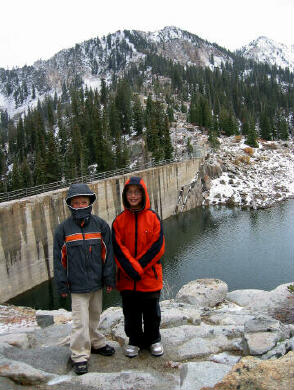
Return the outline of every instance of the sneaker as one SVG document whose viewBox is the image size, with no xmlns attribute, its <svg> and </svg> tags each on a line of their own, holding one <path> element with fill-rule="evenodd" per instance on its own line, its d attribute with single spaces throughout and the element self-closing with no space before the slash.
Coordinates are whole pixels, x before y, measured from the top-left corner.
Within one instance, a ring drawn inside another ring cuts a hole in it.
<svg viewBox="0 0 294 390">
<path fill-rule="evenodd" d="M 150 351 L 153 356 L 159 356 L 163 355 L 164 351 L 163 347 L 161 342 L 159 342 L 152 344 L 150 347 Z"/>
<path fill-rule="evenodd" d="M 115 349 L 109 345 L 107 343 L 105 346 L 101 348 L 97 348 L 91 347 L 91 353 L 94 354 L 99 354 L 103 356 L 111 356 L 115 353 Z"/>
<path fill-rule="evenodd" d="M 83 361 L 81 362 L 73 362 L 73 366 L 74 372 L 78 375 L 82 375 L 88 373 L 88 363 L 87 361 Z"/>
<path fill-rule="evenodd" d="M 132 358 L 132 357 L 136 357 L 138 355 L 139 351 L 140 350 L 138 346 L 128 345 L 125 348 L 125 356 Z"/>
</svg>

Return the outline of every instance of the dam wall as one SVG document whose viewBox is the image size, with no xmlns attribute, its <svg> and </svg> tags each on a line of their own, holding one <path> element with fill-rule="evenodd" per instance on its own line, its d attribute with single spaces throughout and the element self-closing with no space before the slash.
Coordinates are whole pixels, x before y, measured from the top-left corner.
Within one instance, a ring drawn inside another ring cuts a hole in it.
<svg viewBox="0 0 294 390">
<path fill-rule="evenodd" d="M 67 192 L 66 188 L 0 204 L 0 304 L 16 296 L 53 277 L 53 237 L 56 226 L 70 214 L 64 200 Z M 197 173 L 203 161 L 203 158 L 192 158 L 194 159 L 169 164 L 164 166 L 154 167 L 146 170 L 133 172 L 125 175 L 113 177 L 89 183 L 90 188 L 97 194 L 97 200 L 93 206 L 93 213 L 98 215 L 104 219 L 111 225 L 113 220 L 123 209 L 121 201 L 121 194 L 125 181 L 131 176 L 141 176 L 146 183 L 150 197 L 151 207 L 158 212 L 161 218 L 165 219 L 175 214 L 179 194 L 182 187 L 189 185 Z M 189 203 L 188 208 L 193 208 L 198 204 L 195 200 Z"/>
</svg>

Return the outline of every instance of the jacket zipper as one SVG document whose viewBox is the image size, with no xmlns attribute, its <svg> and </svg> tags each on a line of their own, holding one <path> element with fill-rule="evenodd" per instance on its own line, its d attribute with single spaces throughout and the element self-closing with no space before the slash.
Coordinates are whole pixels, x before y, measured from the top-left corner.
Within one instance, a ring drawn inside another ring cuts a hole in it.
<svg viewBox="0 0 294 390">
<path fill-rule="evenodd" d="M 138 217 L 136 211 L 135 214 L 135 258 L 137 255 L 137 237 L 138 221 Z M 134 291 L 136 291 L 136 281 L 134 281 Z"/>
<path fill-rule="evenodd" d="M 81 228 L 83 239 L 83 244 L 84 252 L 86 256 L 85 257 L 85 267 L 87 274 L 88 280 L 89 278 L 89 254 L 87 249 L 86 246 L 85 236 L 83 226 L 81 226 Z"/>
</svg>

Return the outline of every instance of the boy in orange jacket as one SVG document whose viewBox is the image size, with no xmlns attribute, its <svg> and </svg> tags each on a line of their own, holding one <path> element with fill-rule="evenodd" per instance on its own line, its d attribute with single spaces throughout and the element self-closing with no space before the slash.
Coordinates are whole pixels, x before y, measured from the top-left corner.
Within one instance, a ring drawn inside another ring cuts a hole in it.
<svg viewBox="0 0 294 390">
<path fill-rule="evenodd" d="M 125 184 L 122 196 L 124 211 L 115 218 L 112 227 L 112 235 L 115 258 L 118 267 L 117 278 L 117 289 L 121 292 L 126 334 L 129 338 L 129 343 L 125 349 L 125 355 L 129 357 L 137 356 L 140 348 L 150 348 L 151 354 L 155 356 L 160 356 L 164 353 L 159 329 L 161 318 L 159 300 L 162 287 L 162 266 L 160 261 L 164 253 L 165 243 L 161 221 L 156 212 L 151 209 L 149 197 L 145 183 L 140 177 L 131 177 Z"/>
</svg>

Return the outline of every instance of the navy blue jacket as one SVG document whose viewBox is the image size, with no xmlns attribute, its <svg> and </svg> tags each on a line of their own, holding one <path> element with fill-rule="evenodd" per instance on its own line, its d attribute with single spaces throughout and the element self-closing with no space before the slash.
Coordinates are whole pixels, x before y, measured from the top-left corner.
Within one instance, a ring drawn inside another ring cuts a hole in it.
<svg viewBox="0 0 294 390">
<path fill-rule="evenodd" d="M 99 217 L 91 214 L 92 208 L 92 203 L 96 200 L 96 195 L 90 189 L 87 184 L 81 183 L 75 183 L 70 186 L 66 200 L 72 215 L 59 225 L 57 227 L 54 236 L 54 245 L 53 249 L 54 265 L 54 277 L 58 292 L 61 294 L 70 292 L 75 293 L 86 293 L 95 291 L 105 286 L 115 287 L 115 262 L 113 256 L 112 242 L 110 229 L 107 223 Z M 71 199 L 78 196 L 88 196 L 90 203 L 89 207 L 74 209 L 71 205 Z"/>
<path fill-rule="evenodd" d="M 83 227 L 79 226 L 71 216 L 58 226 L 55 232 L 54 239 L 54 277 L 59 294 L 71 292 L 76 293 L 85 293 L 98 290 L 104 286 L 110 286 L 115 287 L 115 263 L 113 257 L 110 228 L 104 220 L 95 215 L 91 215 L 88 221 Z"/>
</svg>

